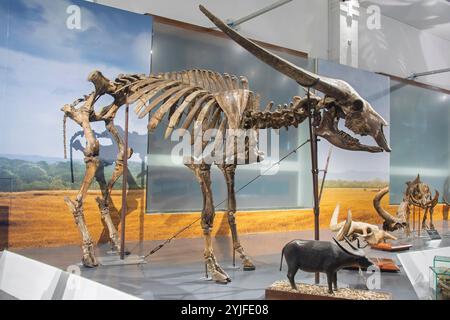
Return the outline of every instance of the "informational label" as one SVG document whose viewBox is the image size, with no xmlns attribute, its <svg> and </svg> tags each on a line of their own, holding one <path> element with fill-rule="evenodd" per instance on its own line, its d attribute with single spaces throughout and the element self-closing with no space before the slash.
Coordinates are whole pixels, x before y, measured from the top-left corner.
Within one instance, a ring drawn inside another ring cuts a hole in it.
<svg viewBox="0 0 450 320">
<path fill-rule="evenodd" d="M 441 237 L 437 230 L 431 229 L 429 229 L 425 231 L 428 233 L 428 234 L 431 240 L 440 240 L 441 238 Z"/>
</svg>

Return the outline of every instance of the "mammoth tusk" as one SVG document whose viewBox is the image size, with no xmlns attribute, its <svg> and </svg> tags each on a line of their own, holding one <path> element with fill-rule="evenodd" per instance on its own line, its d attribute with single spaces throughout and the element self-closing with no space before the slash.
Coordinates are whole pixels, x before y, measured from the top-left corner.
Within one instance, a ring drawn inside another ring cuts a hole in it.
<svg viewBox="0 0 450 320">
<path fill-rule="evenodd" d="M 246 38 L 231 28 L 200 4 L 199 8 L 215 25 L 237 43 L 256 57 L 286 76 L 294 80 L 299 84 L 306 87 L 313 87 L 329 96 L 339 99 L 349 99 L 349 93 L 345 91 L 345 89 L 339 87 L 340 81 L 335 79 L 324 77 L 320 77 L 313 73 L 303 69 L 272 53 Z"/>
</svg>

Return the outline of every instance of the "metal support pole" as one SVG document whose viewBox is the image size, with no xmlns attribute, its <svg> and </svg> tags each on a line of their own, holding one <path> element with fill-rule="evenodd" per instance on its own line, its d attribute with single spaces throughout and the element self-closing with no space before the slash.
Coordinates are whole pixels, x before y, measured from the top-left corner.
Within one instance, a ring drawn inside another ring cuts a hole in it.
<svg viewBox="0 0 450 320">
<path fill-rule="evenodd" d="M 257 17 L 266 13 L 282 6 L 288 3 L 294 1 L 292 0 L 280 0 L 257 11 L 246 16 L 233 21 L 227 22 L 228 26 L 232 27 L 230 28 L 235 28 L 241 24 L 246 22 Z M 217 27 L 213 27 L 212 29 L 217 29 Z"/>
<path fill-rule="evenodd" d="M 320 214 L 319 199 L 319 187 L 318 178 L 319 174 L 318 163 L 318 140 L 313 128 L 313 112 L 309 105 L 309 127 L 310 135 L 311 157 L 312 172 L 313 184 L 314 212 L 314 240 L 320 240 L 320 235 L 319 226 L 320 228 L 319 219 Z M 315 277 L 315 281 L 318 285 L 320 281 L 320 274 L 316 272 Z M 310 91 L 308 89 L 308 105 L 309 103 L 310 95 Z"/>
<path fill-rule="evenodd" d="M 125 119 L 124 140 L 124 144 L 123 167 L 123 173 L 122 196 L 122 200 L 121 223 L 121 242 L 120 259 L 123 260 L 125 259 L 125 231 L 126 223 L 127 203 L 126 199 L 127 195 L 127 188 L 128 166 L 128 135 L 129 113 L 129 104 L 127 104 L 125 111 Z"/>
<path fill-rule="evenodd" d="M 237 249 L 233 248 L 233 267 L 236 267 L 236 250 Z"/>
<path fill-rule="evenodd" d="M 443 68 L 445 69 L 441 69 L 424 72 L 418 73 L 414 73 L 410 76 L 407 78 L 413 80 L 419 77 L 425 76 L 438 74 L 443 73 L 450 72 L 450 68 Z"/>
<path fill-rule="evenodd" d="M 323 177 L 320 189 L 319 198 L 319 205 L 320 205 L 323 193 L 323 191 L 326 179 L 327 173 L 328 173 L 328 169 L 330 161 L 331 155 L 333 148 L 334 147 L 330 146 L 328 154 L 325 168 L 323 172 Z"/>
</svg>

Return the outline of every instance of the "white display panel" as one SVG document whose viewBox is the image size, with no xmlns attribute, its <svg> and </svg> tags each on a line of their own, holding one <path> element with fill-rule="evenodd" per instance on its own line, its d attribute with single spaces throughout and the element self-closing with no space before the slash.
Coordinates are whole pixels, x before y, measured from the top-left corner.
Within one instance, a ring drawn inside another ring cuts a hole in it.
<svg viewBox="0 0 450 320">
<path fill-rule="evenodd" d="M 429 287 L 429 281 L 430 267 L 433 266 L 433 260 L 435 256 L 450 256 L 450 247 L 442 248 L 436 248 L 440 245 L 441 240 L 437 240 L 428 242 L 428 248 L 432 248 L 434 247 L 437 249 L 431 249 L 427 250 L 403 253 L 397 255 L 405 272 L 407 275 L 419 299 L 429 299 L 431 295 Z"/>
<path fill-rule="evenodd" d="M 138 298 L 120 291 L 80 276 L 75 274 L 70 274 L 57 268 L 51 266 L 40 262 L 5 250 L 1 255 L 0 262 L 0 290 L 20 300 L 126 300 L 138 300 Z"/>
</svg>

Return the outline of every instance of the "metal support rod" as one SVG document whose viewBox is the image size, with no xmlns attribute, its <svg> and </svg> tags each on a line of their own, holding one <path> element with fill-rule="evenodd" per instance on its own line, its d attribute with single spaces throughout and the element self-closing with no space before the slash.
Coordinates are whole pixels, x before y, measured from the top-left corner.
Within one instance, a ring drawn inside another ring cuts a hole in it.
<svg viewBox="0 0 450 320">
<path fill-rule="evenodd" d="M 309 115 L 308 119 L 309 123 L 310 138 L 311 154 L 311 163 L 312 169 L 313 187 L 314 209 L 314 240 L 320 240 L 319 221 L 320 212 L 319 201 L 319 188 L 318 177 L 319 173 L 318 164 L 318 143 L 317 136 L 314 131 L 313 126 L 313 112 L 309 105 Z M 319 285 L 320 279 L 320 274 L 316 272 L 315 277 L 315 283 Z M 309 103 L 310 95 L 310 91 L 308 89 L 308 105 Z"/>
<path fill-rule="evenodd" d="M 128 166 L 128 135 L 129 113 L 129 104 L 127 104 L 125 111 L 125 119 L 124 140 L 124 144 L 123 167 L 123 173 L 122 196 L 122 200 L 121 223 L 121 240 L 120 257 L 121 261 L 125 259 L 125 233 L 126 223 L 127 203 L 126 199 L 127 195 L 127 188 Z"/>
<path fill-rule="evenodd" d="M 409 75 L 408 79 L 415 79 L 419 77 L 425 76 L 438 74 L 443 73 L 450 72 L 450 68 L 443 68 L 445 69 L 441 69 L 424 72 L 418 73 L 413 73 L 410 77 Z"/>
<path fill-rule="evenodd" d="M 326 162 L 326 165 L 324 170 L 322 170 L 323 172 L 323 177 L 320 189 L 319 198 L 319 205 L 320 205 L 323 193 L 323 191 L 327 174 L 328 173 L 328 169 L 331 156 L 333 148 L 334 147 L 330 146 Z"/>
<path fill-rule="evenodd" d="M 228 23 L 230 27 L 234 28 L 241 24 L 257 17 L 275 9 L 288 3 L 292 1 L 293 0 L 280 0 L 257 11 L 246 16 L 236 20 Z"/>
</svg>

